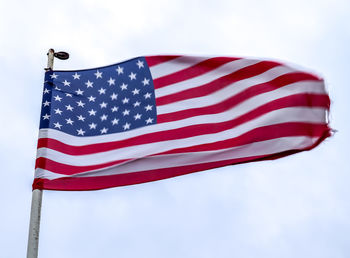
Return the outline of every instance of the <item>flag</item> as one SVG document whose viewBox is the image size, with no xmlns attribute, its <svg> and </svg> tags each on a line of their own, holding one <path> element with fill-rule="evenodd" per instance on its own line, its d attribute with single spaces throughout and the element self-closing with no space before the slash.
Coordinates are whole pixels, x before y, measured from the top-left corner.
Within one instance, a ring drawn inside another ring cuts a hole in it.
<svg viewBox="0 0 350 258">
<path fill-rule="evenodd" d="M 261 59 L 225 57 L 165 56 L 139 57 L 113 65 L 92 69 L 68 71 L 46 71 L 45 76 L 34 182 L 33 189 L 72 190 L 93 190 L 148 182 L 239 163 L 277 158 L 298 152 L 312 149 L 330 135 L 327 117 L 330 106 L 330 101 L 322 78 L 300 68 L 274 61 Z"/>
</svg>

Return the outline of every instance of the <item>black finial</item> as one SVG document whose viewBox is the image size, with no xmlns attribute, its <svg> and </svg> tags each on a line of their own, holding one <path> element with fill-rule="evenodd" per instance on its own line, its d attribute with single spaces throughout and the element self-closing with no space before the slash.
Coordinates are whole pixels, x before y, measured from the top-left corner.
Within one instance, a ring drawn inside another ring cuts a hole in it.
<svg viewBox="0 0 350 258">
<path fill-rule="evenodd" d="M 54 57 L 55 57 L 61 60 L 65 60 L 69 58 L 69 54 L 66 52 L 60 51 L 62 52 L 56 52 L 54 53 Z"/>
</svg>

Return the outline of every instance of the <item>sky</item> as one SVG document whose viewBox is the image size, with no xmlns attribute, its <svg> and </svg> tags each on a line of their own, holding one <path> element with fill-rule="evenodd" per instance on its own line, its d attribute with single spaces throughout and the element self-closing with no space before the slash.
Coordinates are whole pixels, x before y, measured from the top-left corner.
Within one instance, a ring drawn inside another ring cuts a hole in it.
<svg viewBox="0 0 350 258">
<path fill-rule="evenodd" d="M 345 0 L 289 1 L 267 0 L 224 1 L 192 0 L 163 1 L 159 0 L 139 1 L 78 0 L 46 1 L 0 0 L 0 152 L 1 171 L 0 190 L 0 258 L 25 257 L 27 248 L 31 195 L 41 102 L 44 71 L 47 61 L 48 48 L 71 53 L 68 61 L 55 60 L 54 68 L 61 70 L 91 68 L 116 63 L 136 56 L 166 54 L 211 55 L 267 58 L 291 62 L 315 72 L 325 78 L 331 100 L 330 125 L 337 132 L 315 149 L 272 161 L 257 162 L 220 168 L 155 182 L 97 191 L 77 192 L 44 191 L 39 244 L 39 257 L 130 258 L 141 257 L 164 258 L 230 258 L 234 257 L 285 258 L 344 258 L 350 256 L 350 170 L 348 148 L 350 141 L 349 91 L 350 26 L 349 22 L 350 2 Z"/>
</svg>

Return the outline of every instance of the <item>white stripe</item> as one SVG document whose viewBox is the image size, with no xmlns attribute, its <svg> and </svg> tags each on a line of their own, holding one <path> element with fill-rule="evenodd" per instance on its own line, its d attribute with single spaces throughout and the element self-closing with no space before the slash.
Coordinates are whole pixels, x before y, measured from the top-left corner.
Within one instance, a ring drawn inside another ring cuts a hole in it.
<svg viewBox="0 0 350 258">
<path fill-rule="evenodd" d="M 260 60 L 243 59 L 239 59 L 228 63 L 223 65 L 216 69 L 199 76 L 183 81 L 160 88 L 155 90 L 156 98 L 163 97 L 163 96 L 183 91 L 188 89 L 197 87 L 203 85 L 212 81 L 241 69 L 255 64 L 261 62 Z M 294 71 L 289 68 L 284 66 L 283 72 L 287 72 Z"/>
<path fill-rule="evenodd" d="M 242 110 L 241 114 L 246 113 L 248 109 L 249 111 L 263 104 L 282 97 L 289 96 L 294 94 L 305 93 L 313 93 L 320 94 L 325 93 L 323 82 L 317 81 L 301 81 L 284 86 L 272 91 L 261 94 L 248 99 L 240 104 L 241 105 L 234 107 L 237 109 Z M 167 105 L 157 107 L 157 115 L 172 113 L 179 111 L 188 110 L 188 109 L 205 107 L 220 103 L 238 94 L 244 90 L 250 87 L 252 85 L 244 85 L 244 81 L 243 83 L 238 82 L 230 85 L 223 89 L 212 94 L 205 96 L 181 101 L 172 103 Z"/>
<path fill-rule="evenodd" d="M 156 156 L 150 156 L 135 160 L 131 162 L 107 168 L 78 174 L 71 176 L 62 175 L 38 168 L 35 173 L 35 178 L 41 178 L 54 179 L 66 177 L 84 177 L 103 176 L 121 174 L 130 173 L 155 169 L 175 167 L 212 162 L 227 160 L 273 154 L 285 151 L 303 149 L 309 147 L 315 143 L 318 138 L 313 138 L 305 136 L 297 136 L 293 137 L 286 137 L 258 142 L 217 151 L 209 151 L 193 153 L 176 154 L 172 154 Z"/>
<path fill-rule="evenodd" d="M 195 124 L 207 123 L 207 121 L 214 122 L 221 122 L 231 120 L 232 117 L 237 117 L 267 103 L 272 100 L 292 95 L 296 92 L 319 93 L 324 93 L 324 88 L 319 85 L 322 82 L 304 82 L 303 84 L 297 83 L 297 87 L 293 84 L 284 87 L 274 91 L 265 93 L 254 97 L 238 105 L 233 109 L 217 114 L 192 117 L 177 121 L 152 125 L 121 133 L 96 136 L 82 137 L 73 136 L 54 129 L 40 129 L 39 134 L 39 138 L 48 138 L 55 139 L 63 143 L 74 146 L 82 146 L 88 144 L 92 144 L 123 140 L 141 135 L 184 127 Z M 285 89 L 292 88 L 292 93 Z M 174 106 L 172 107 L 175 109 L 178 107 Z M 175 102 L 173 105 L 178 105 Z"/>
<path fill-rule="evenodd" d="M 178 148 L 182 148 L 197 145 L 216 142 L 218 139 L 223 140 L 234 138 L 243 134 L 253 129 L 258 127 L 282 123 L 289 122 L 325 123 L 325 110 L 318 108 L 289 108 L 283 109 L 275 110 L 257 118 L 249 121 L 234 128 L 223 131 L 218 133 L 202 135 L 181 139 L 157 142 L 140 145 L 121 148 L 114 150 L 87 155 L 75 156 L 61 153 L 57 151 L 46 148 L 39 148 L 37 154 L 37 158 L 44 157 L 60 163 L 77 166 L 87 166 L 101 164 L 118 160 L 143 158 L 145 154 L 148 156 L 167 151 Z M 205 120 L 211 122 L 211 120 Z M 213 123 L 217 123 L 215 120 Z"/>
<path fill-rule="evenodd" d="M 150 71 L 153 79 L 156 79 L 182 70 L 190 67 L 196 64 L 208 59 L 209 57 L 184 56 L 183 56 L 176 58 L 166 62 L 150 67 Z"/>
</svg>

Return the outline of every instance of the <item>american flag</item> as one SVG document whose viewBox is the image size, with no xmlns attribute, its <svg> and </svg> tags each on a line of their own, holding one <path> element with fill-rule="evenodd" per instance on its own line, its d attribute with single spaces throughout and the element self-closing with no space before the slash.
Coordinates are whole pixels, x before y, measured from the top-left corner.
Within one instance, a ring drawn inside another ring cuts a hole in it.
<svg viewBox="0 0 350 258">
<path fill-rule="evenodd" d="M 34 184 L 33 189 L 76 190 L 92 190 L 147 182 L 238 163 L 267 159 L 272 159 L 313 148 L 331 134 L 327 119 L 330 103 L 323 79 L 306 71 L 275 61 L 260 59 L 225 57 L 166 56 L 149 56 L 136 58 L 117 64 L 93 69 L 69 71 L 46 71 L 45 76 Z"/>
</svg>

